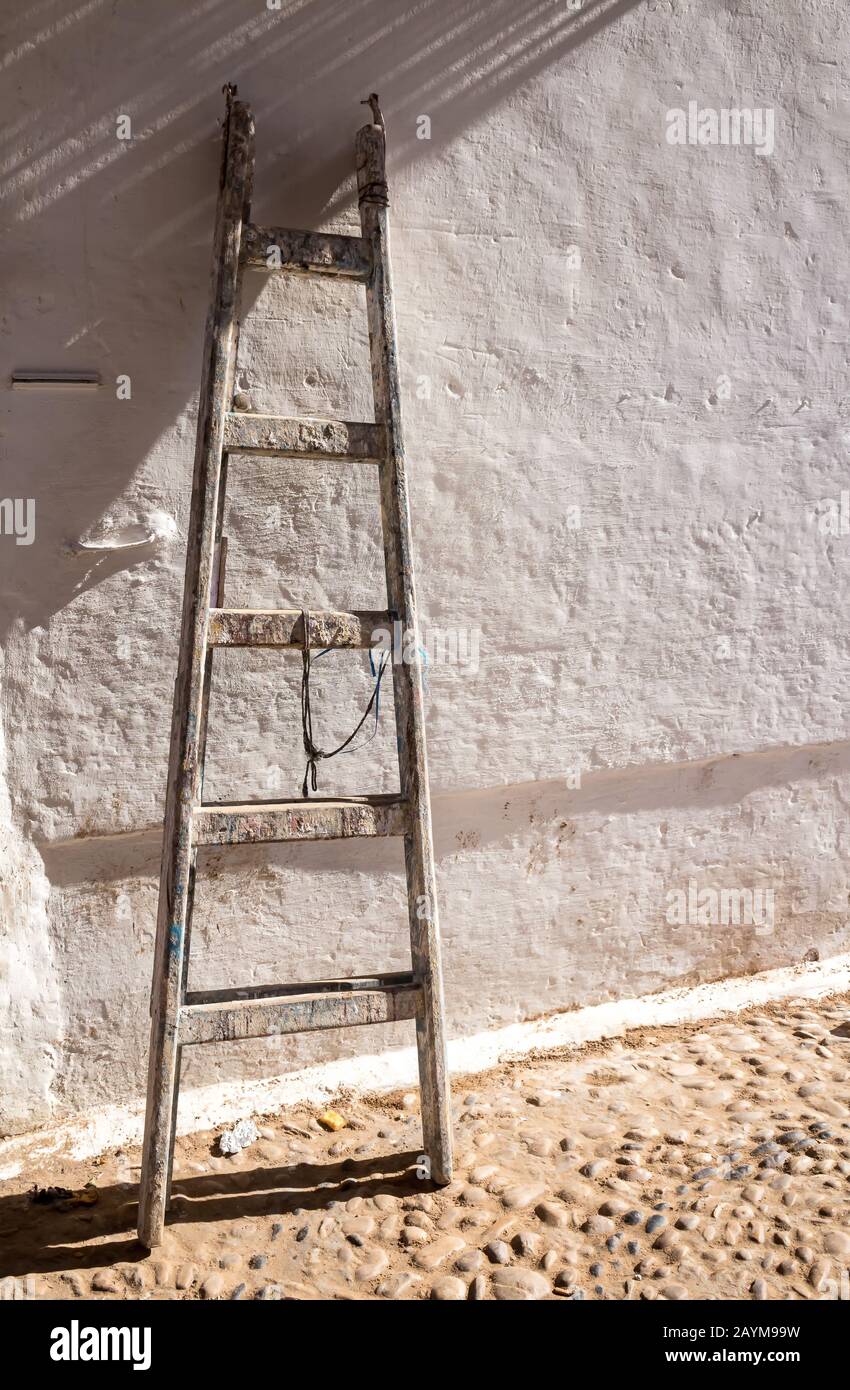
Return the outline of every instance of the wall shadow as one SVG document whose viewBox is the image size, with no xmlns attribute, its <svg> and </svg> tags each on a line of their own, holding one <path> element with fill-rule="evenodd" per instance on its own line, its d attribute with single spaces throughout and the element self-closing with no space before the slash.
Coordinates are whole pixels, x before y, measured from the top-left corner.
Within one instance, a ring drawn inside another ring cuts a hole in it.
<svg viewBox="0 0 850 1390">
<path fill-rule="evenodd" d="M 644 764 L 584 773 L 581 788 L 569 787 L 563 777 L 460 791 L 438 791 L 431 794 L 435 850 L 438 863 L 466 850 L 497 846 L 557 818 L 610 817 L 740 806 L 748 796 L 771 789 L 850 775 L 850 741 L 826 744 L 770 747 L 746 753 L 721 754 L 691 762 L 674 764 Z M 381 839 L 348 841 L 209 848 L 202 850 L 198 872 L 233 873 L 262 860 L 305 873 L 403 873 L 398 841 Z M 158 825 L 123 835 L 36 842 L 53 887 L 67 887 L 86 881 L 105 883 L 158 875 L 162 828 Z"/>
<path fill-rule="evenodd" d="M 534 76 L 641 5 L 644 0 L 588 0 L 576 11 L 560 0 L 431 0 L 392 8 L 381 0 L 288 0 L 272 11 L 258 0 L 205 0 L 178 8 L 169 0 L 82 0 L 70 12 L 64 0 L 44 0 L 20 9 L 7 25 L 0 146 L 0 190 L 8 213 L 1 247 L 9 292 L 0 374 L 7 379 L 14 368 L 94 369 L 103 375 L 102 391 L 84 396 L 3 391 L 2 408 L 8 442 L 0 469 L 0 496 L 36 498 L 36 542 L 20 547 L 7 537 L 0 549 L 1 636 L 13 622 L 40 626 L 83 591 L 119 570 L 151 560 L 144 550 L 94 560 L 67 555 L 66 543 L 82 537 L 118 499 L 178 516 L 185 535 L 219 154 L 222 84 L 233 80 L 254 110 L 258 127 L 254 220 L 312 229 L 349 212 L 354 227 L 353 138 L 366 116 L 361 97 L 378 88 L 388 126 L 391 171 L 418 159 L 439 159 L 446 146 Z M 132 400 L 117 400 L 113 383 L 120 373 L 132 377 Z M 416 139 L 416 116 L 432 119 L 431 141 Z M 118 139 L 117 120 L 129 116 L 133 138 Z"/>
</svg>

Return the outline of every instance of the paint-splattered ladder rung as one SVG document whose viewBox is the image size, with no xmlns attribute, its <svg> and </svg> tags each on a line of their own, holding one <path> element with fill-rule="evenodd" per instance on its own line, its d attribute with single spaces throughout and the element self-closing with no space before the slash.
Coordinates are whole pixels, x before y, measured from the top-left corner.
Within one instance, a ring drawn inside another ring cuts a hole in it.
<svg viewBox="0 0 850 1390">
<path fill-rule="evenodd" d="M 255 991 L 218 992 L 218 997 L 188 995 L 178 1014 L 178 1039 L 181 1044 L 231 1041 L 309 1031 L 403 1021 L 415 1018 L 421 999 L 421 992 L 410 971 L 393 976 L 377 977 L 373 980 L 320 982 Z"/>
<path fill-rule="evenodd" d="M 379 464 L 386 454 L 386 433 L 384 425 L 368 422 L 351 422 L 313 417 L 286 417 L 236 411 L 225 415 L 223 448 L 229 455 L 241 453 L 287 458 Z"/>
<path fill-rule="evenodd" d="M 192 816 L 192 844 L 197 845 L 234 845 L 247 843 L 290 842 L 309 840 L 329 840 L 363 837 L 401 836 L 407 833 L 409 826 L 408 808 L 402 797 L 389 795 L 337 799 L 312 798 L 305 800 L 235 804 L 207 804 L 196 807 Z"/>
<path fill-rule="evenodd" d="M 249 224 L 244 228 L 243 241 L 245 264 L 252 267 L 298 274 L 325 276 L 365 283 L 373 271 L 370 243 L 362 237 L 276 228 L 263 228 Z"/>
<path fill-rule="evenodd" d="M 295 648 L 303 650 L 305 644 L 304 617 L 300 610 L 214 609 L 210 610 L 207 637 L 207 646 L 219 648 L 237 647 L 281 649 Z M 388 648 L 393 634 L 393 617 L 389 612 L 377 610 L 345 612 L 310 610 L 307 616 L 309 645 L 313 652 L 323 648 L 354 649 Z"/>
</svg>

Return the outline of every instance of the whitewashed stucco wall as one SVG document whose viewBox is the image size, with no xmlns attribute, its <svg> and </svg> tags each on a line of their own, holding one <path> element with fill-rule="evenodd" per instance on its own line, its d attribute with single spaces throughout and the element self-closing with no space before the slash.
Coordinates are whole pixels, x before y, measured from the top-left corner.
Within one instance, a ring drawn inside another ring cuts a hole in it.
<svg viewBox="0 0 850 1390">
<path fill-rule="evenodd" d="M 389 129 L 395 268 L 421 607 L 428 628 L 481 629 L 477 671 L 431 659 L 428 721 L 450 1031 L 455 1035 L 563 1008 L 834 954 L 848 946 L 848 534 L 830 535 L 819 518 L 848 485 L 848 108 L 846 19 L 838 0 L 797 0 L 743 14 L 736 4 L 675 0 L 455 3 L 161 3 L 15 4 L 4 26 L 2 377 L 23 366 L 99 370 L 106 385 L 96 395 L 3 393 L 2 497 L 35 498 L 34 543 L 1 536 L 4 713 L 0 1124 L 6 1133 L 143 1090 L 161 817 L 224 80 L 234 80 L 257 114 L 256 222 L 353 230 L 352 142 L 367 91 L 380 90 Z M 366 844 L 208 852 L 199 873 L 192 978 L 209 986 L 406 965 L 400 847 Z M 229 603 L 382 606 L 380 542 L 372 481 L 364 472 L 251 461 L 231 470 Z M 369 418 L 370 395 L 360 291 L 248 274 L 240 377 L 255 409 Z M 210 797 L 295 794 L 301 781 L 296 658 L 227 653 L 216 671 L 207 791 Z M 268 1074 L 410 1037 L 399 1027 L 196 1051 L 184 1067 L 189 1082 Z M 666 113 L 693 100 L 706 107 L 771 107 L 774 150 L 668 144 Z M 774 891 L 774 929 L 669 923 L 669 895 L 689 884 Z M 370 688 L 363 658 L 331 655 L 318 670 L 319 721 L 328 743 L 348 731 Z M 327 792 L 392 788 L 394 734 L 388 701 L 380 735 L 365 753 L 322 768 Z M 67 544 L 157 512 L 176 518 L 177 539 L 126 552 L 71 555 Z M 129 374 L 133 398 L 118 400 L 113 382 Z M 132 140 L 115 137 L 120 114 L 131 116 Z"/>
</svg>

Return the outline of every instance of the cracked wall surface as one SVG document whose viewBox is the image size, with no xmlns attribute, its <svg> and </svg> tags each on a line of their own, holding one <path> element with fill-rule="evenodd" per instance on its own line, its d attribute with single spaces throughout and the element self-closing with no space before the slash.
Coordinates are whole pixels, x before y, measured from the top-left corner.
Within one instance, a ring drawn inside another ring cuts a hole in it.
<svg viewBox="0 0 850 1390">
<path fill-rule="evenodd" d="M 450 1034 L 473 1031 L 560 1009 L 832 955 L 848 948 L 848 652 L 847 91 L 844 10 L 827 0 L 752 16 L 691 0 L 407 6 L 283 5 L 174 6 L 135 0 L 71 12 L 14 5 L 7 26 L 1 178 L 7 205 L 1 375 L 36 366 L 99 371 L 104 385 L 93 394 L 4 392 L 0 497 L 35 499 L 34 543 L 0 534 L 4 715 L 0 1129 L 10 1132 L 143 1091 L 162 813 L 224 81 L 234 79 L 256 113 L 258 157 L 253 216 L 259 224 L 355 231 L 353 142 L 364 94 L 378 88 L 387 120 L 397 313 L 419 593 L 428 661 L 427 719 Z M 407 967 L 401 847 L 364 843 L 203 851 L 190 968 L 197 988 Z M 244 458 L 230 468 L 228 605 L 380 609 L 385 602 L 375 476 L 365 468 Z M 252 410 L 370 420 L 372 408 L 362 288 L 246 272 L 237 387 Z M 297 653 L 225 651 L 215 656 L 206 793 L 208 799 L 297 796 L 303 774 Z M 184 1082 L 273 1074 L 309 1062 L 411 1041 L 404 1024 L 194 1050 Z M 773 149 L 668 143 L 668 110 L 754 106 L 774 111 Z M 326 747 L 350 732 L 372 689 L 365 654 L 334 652 L 315 666 L 314 707 Z M 394 789 L 395 731 L 388 697 L 375 740 L 321 768 L 324 794 Z M 671 894 L 771 891 L 772 922 L 671 921 Z M 118 139 L 118 115 L 130 115 L 131 139 Z"/>
</svg>

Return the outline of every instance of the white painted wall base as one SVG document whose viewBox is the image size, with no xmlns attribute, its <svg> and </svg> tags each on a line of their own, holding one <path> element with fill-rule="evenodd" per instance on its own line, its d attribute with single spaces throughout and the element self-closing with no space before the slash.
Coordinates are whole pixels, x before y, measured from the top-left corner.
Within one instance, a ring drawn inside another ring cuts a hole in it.
<svg viewBox="0 0 850 1390">
<path fill-rule="evenodd" d="M 504 1061 L 562 1047 L 576 1047 L 600 1039 L 618 1037 L 637 1027 L 667 1026 L 717 1017 L 779 1000 L 813 1000 L 850 989 L 850 953 L 824 962 L 653 995 L 586 1008 L 450 1041 L 448 1048 L 450 1072 L 455 1075 L 475 1075 Z M 363 1094 L 384 1093 L 417 1083 L 416 1050 L 412 1047 L 315 1066 L 268 1079 L 184 1089 L 180 1095 L 177 1132 L 182 1135 L 229 1124 L 249 1115 L 271 1115 L 298 1103 L 324 1104 L 344 1091 Z M 140 1144 L 144 1125 L 144 1105 L 138 1101 L 132 1106 L 107 1106 L 47 1130 L 18 1136 L 0 1143 L 0 1180 L 12 1178 L 36 1161 L 60 1152 L 84 1160 L 111 1148 Z"/>
</svg>

